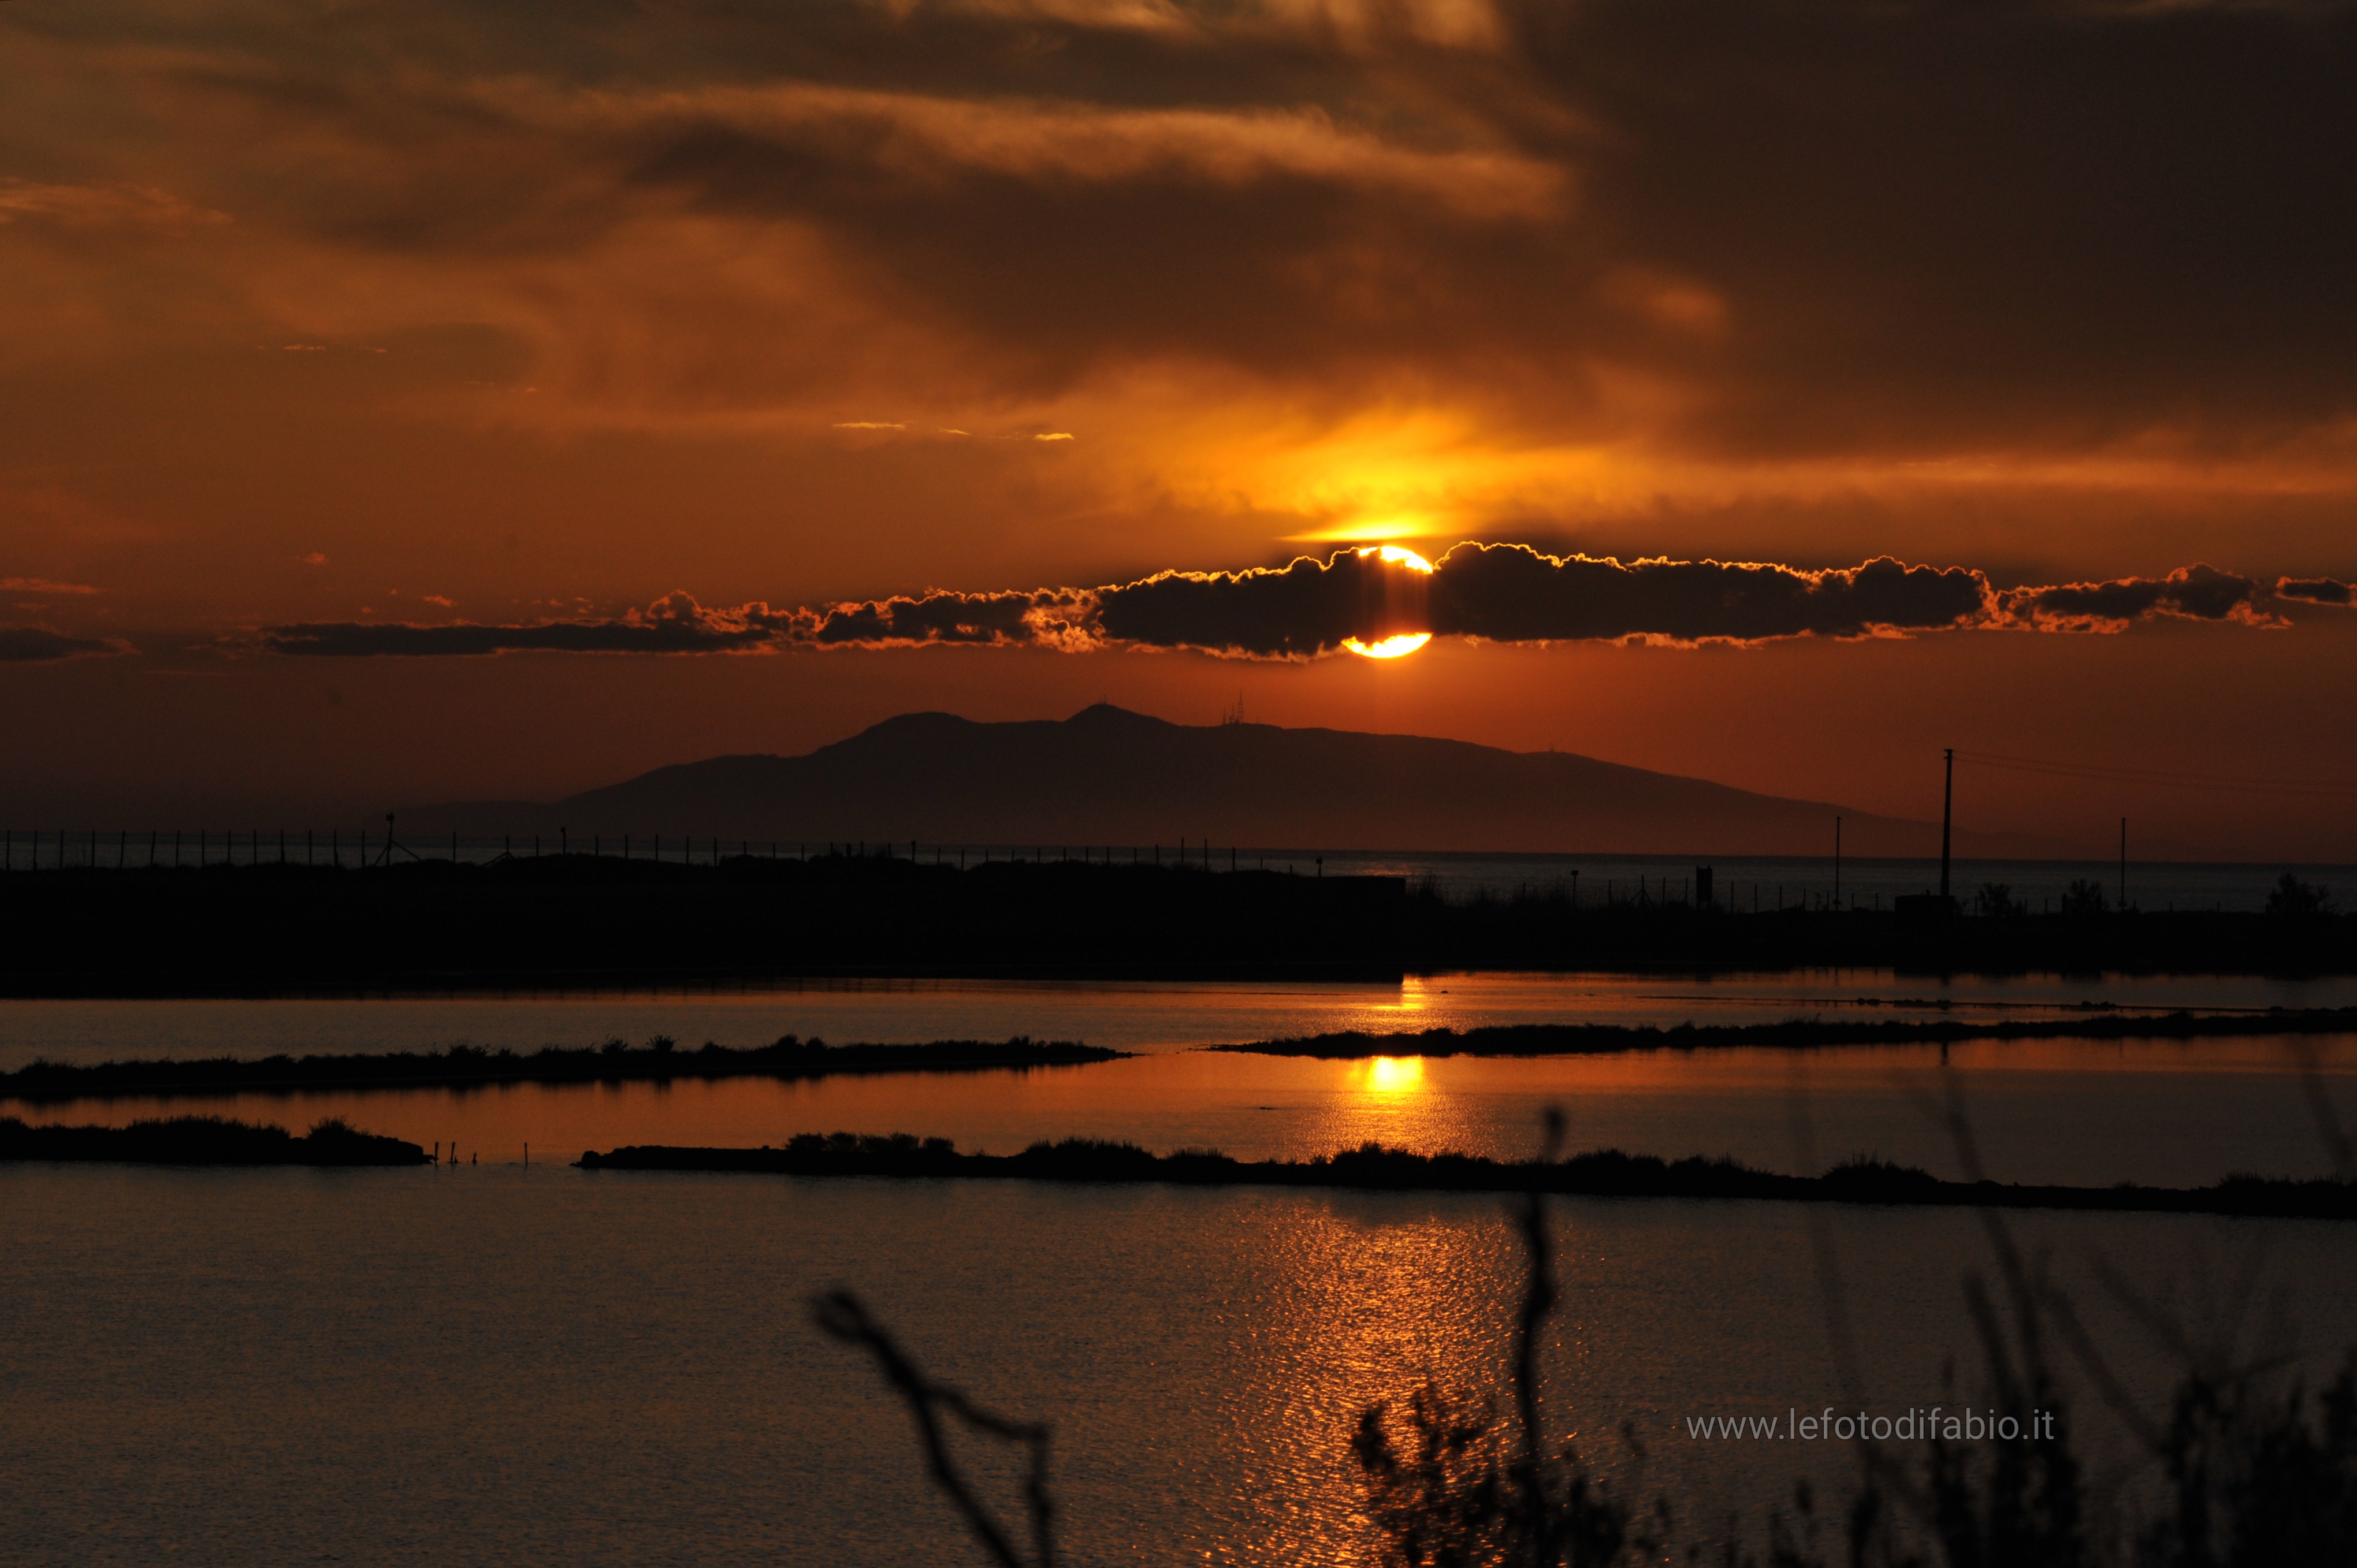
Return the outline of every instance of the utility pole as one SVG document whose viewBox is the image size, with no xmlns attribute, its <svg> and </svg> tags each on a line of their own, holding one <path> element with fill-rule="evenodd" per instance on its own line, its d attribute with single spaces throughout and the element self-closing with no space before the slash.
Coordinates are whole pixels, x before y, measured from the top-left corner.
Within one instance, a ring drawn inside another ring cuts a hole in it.
<svg viewBox="0 0 2357 1568">
<path fill-rule="evenodd" d="M 2120 835 L 2118 896 L 2117 908 L 2124 914 L 2126 909 L 2125 891 L 2127 852 L 2127 820 L 2124 815 L 2120 821 Z"/>
<path fill-rule="evenodd" d="M 1945 766 L 1940 888 L 1941 908 L 1943 914 L 1949 909 L 1950 889 L 1951 839 L 1953 802 L 1953 748 L 1947 748 L 1944 753 Z"/>
</svg>

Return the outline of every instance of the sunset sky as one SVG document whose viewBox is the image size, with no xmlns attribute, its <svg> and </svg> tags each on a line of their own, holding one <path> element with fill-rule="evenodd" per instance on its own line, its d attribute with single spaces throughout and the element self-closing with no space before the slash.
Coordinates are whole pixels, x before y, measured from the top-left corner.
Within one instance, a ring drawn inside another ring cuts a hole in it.
<svg viewBox="0 0 2357 1568">
<path fill-rule="evenodd" d="M 970 3 L 7 0 L 0 25 L 0 814 L 49 831 L 212 813 L 350 813 L 439 799 L 557 795 L 715 752 L 803 751 L 909 709 L 1057 718 L 1100 698 L 1189 724 L 1247 717 L 1563 749 L 1902 816 L 1936 816 L 1942 746 L 2120 776 L 1959 767 L 1959 819 L 2105 845 L 2120 817 L 2190 853 L 2357 861 L 2357 9 L 2335 3 L 2012 3 L 974 0 Z M 1405 658 L 1359 658 L 1342 635 L 1434 632 Z"/>
</svg>

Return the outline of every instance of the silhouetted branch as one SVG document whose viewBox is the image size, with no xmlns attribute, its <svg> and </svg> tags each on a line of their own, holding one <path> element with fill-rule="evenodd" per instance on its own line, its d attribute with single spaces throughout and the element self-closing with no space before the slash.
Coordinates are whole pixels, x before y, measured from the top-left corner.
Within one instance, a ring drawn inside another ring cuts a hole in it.
<svg viewBox="0 0 2357 1568">
<path fill-rule="evenodd" d="M 2357 1181 L 2357 1147 L 2342 1127 L 2320 1070 L 2318 1051 L 2313 1042 L 2300 1041 L 2293 1047 L 2300 1063 L 2303 1088 L 2321 1141 L 2333 1162 L 2337 1177 L 2345 1181 Z"/>
<path fill-rule="evenodd" d="M 1027 1446 L 1030 1461 L 1025 1494 L 1035 1568 L 1051 1568 L 1055 1559 L 1052 1529 L 1053 1505 L 1046 1486 L 1050 1429 L 1047 1424 L 1015 1422 L 977 1408 L 958 1390 L 931 1380 L 916 1368 L 888 1334 L 872 1319 L 856 1295 L 837 1290 L 813 1298 L 813 1316 L 820 1329 L 833 1337 L 867 1350 L 905 1403 L 917 1426 L 932 1479 L 956 1508 L 990 1555 L 1006 1568 L 1026 1568 L 1006 1528 L 984 1506 L 949 1453 L 940 1412 L 945 1411 L 973 1431 Z"/>
<path fill-rule="evenodd" d="M 1539 1547 L 1537 1561 L 1551 1563 L 1554 1541 L 1542 1472 L 1545 1458 L 1538 1402 L 1537 1338 L 1542 1324 L 1560 1298 L 1554 1277 L 1551 1240 L 1545 1224 L 1545 1199 L 1534 1169 L 1533 1184 L 1526 1195 L 1523 1218 L 1524 1240 L 1529 1252 L 1528 1282 L 1516 1331 L 1514 1384 L 1523 1443 L 1520 1489 L 1530 1537 Z M 1544 1112 L 1545 1133 L 1541 1168 L 1559 1159 L 1566 1122 L 1559 1109 L 1550 1106 Z"/>
</svg>

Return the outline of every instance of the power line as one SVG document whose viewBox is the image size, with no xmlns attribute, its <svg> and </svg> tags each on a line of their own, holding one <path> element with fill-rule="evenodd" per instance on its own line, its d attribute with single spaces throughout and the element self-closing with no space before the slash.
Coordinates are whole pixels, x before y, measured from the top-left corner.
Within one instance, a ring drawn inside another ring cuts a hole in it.
<svg viewBox="0 0 2357 1568">
<path fill-rule="evenodd" d="M 2240 779 L 2222 775 L 2177 772 L 1979 752 L 1959 749 L 1956 756 L 1975 764 L 2006 770 L 2165 788 L 2338 798 L 2357 795 L 2357 783 L 2321 779 L 2302 780 Z"/>
</svg>

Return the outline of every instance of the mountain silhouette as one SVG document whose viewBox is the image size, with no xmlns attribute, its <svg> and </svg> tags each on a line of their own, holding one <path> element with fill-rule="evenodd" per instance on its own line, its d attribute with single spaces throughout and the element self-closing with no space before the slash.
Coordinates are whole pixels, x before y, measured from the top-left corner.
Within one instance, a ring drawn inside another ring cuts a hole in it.
<svg viewBox="0 0 2357 1568">
<path fill-rule="evenodd" d="M 1192 843 L 1317 849 L 1816 855 L 1831 852 L 1834 815 L 1842 815 L 1845 853 L 1860 855 L 1936 855 L 1940 827 L 1555 752 L 1521 753 L 1447 739 L 1240 723 L 1186 726 L 1099 703 L 1063 721 L 980 723 L 933 711 L 900 715 L 803 756 L 741 755 L 671 766 L 553 803 L 506 801 L 440 804 L 401 812 L 403 834 L 568 833 L 576 849 L 591 834 L 777 842 L 1076 846 Z M 2042 857 L 2073 853 L 2075 845 L 2026 835 L 1958 832 L 1955 853 L 1977 857 Z"/>
</svg>

